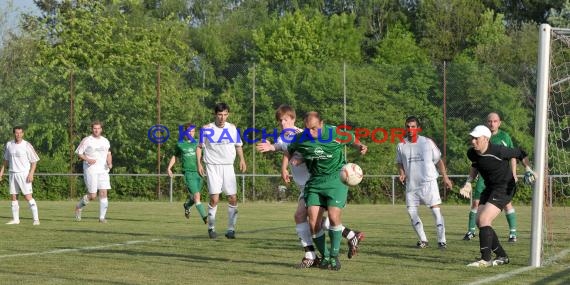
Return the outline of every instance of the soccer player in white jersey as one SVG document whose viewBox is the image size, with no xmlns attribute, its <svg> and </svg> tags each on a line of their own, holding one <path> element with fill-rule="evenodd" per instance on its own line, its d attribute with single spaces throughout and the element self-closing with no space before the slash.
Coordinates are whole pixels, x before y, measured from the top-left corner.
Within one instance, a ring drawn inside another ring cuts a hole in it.
<svg viewBox="0 0 570 285">
<path fill-rule="evenodd" d="M 110 149 L 110 143 L 106 138 L 102 136 L 102 122 L 95 121 L 91 124 L 92 134 L 84 138 L 80 143 L 75 152 L 83 162 L 83 174 L 88 193 L 82 197 L 76 206 L 75 210 L 76 220 L 80 221 L 83 208 L 92 200 L 96 198 L 99 192 L 100 211 L 99 216 L 99 222 L 106 223 L 106 215 L 108 207 L 108 199 L 107 192 L 111 189 L 110 182 L 109 171 L 112 167 L 112 157 Z"/>
<path fill-rule="evenodd" d="M 313 244 L 311 231 L 307 219 L 307 210 L 304 198 L 304 187 L 310 176 L 309 172 L 306 165 L 303 161 L 302 156 L 298 153 L 294 153 L 293 158 L 290 162 L 290 166 L 294 182 L 300 190 L 300 194 L 298 200 L 298 205 L 294 215 L 294 219 L 296 224 L 296 231 L 301 244 L 305 251 L 305 255 L 301 261 L 296 268 L 308 268 L 318 264 L 317 263 L 315 248 Z M 278 134 L 275 144 L 265 141 L 258 143 L 256 149 L 261 152 L 266 152 L 277 151 L 282 152 L 286 151 L 289 144 L 296 137 L 294 136 L 304 130 L 295 126 L 296 113 L 294 109 L 288 105 L 280 105 L 276 111 L 275 118 L 278 122 L 282 132 Z M 349 250 L 348 253 L 348 258 L 352 258 L 357 252 L 360 241 L 364 239 L 364 233 L 357 231 L 353 231 L 345 226 L 342 230 L 343 236 L 348 239 Z M 326 218 L 323 223 L 323 227 L 328 230 L 329 222 Z M 292 163 L 295 161 L 299 163 Z"/>
<path fill-rule="evenodd" d="M 4 151 L 4 158 L 2 166 L 0 170 L 0 180 L 1 180 L 6 166 L 9 166 L 9 189 L 12 200 L 11 205 L 13 219 L 6 224 L 15 225 L 20 224 L 19 212 L 18 193 L 22 193 L 27 201 L 33 217 L 33 225 L 39 225 L 38 208 L 35 200 L 32 196 L 32 184 L 37 163 L 40 159 L 33 147 L 30 143 L 23 139 L 24 131 L 22 127 L 18 126 L 13 128 L 14 140 L 7 142 Z"/>
<path fill-rule="evenodd" d="M 399 170 L 399 180 L 406 186 L 406 202 L 407 210 L 411 220 L 411 224 L 420 240 L 416 243 L 418 248 L 424 248 L 428 246 L 428 240 L 424 231 L 423 224 L 418 213 L 418 207 L 422 203 L 429 207 L 432 211 L 435 221 L 438 238 L 438 247 L 441 249 L 447 249 L 444 221 L 440 208 L 441 200 L 437 180 L 439 174 L 435 166 L 437 165 L 442 176 L 446 187 L 451 189 L 452 183 L 447 175 L 445 165 L 441 158 L 441 152 L 432 140 L 423 136 L 418 135 L 420 128 L 420 123 L 418 117 L 411 116 L 406 119 L 405 124 L 407 132 L 403 142 L 398 143 L 397 148 L 396 162 Z"/>
<path fill-rule="evenodd" d="M 239 160 L 239 168 L 242 173 L 246 171 L 246 165 L 243 153 L 241 137 L 236 127 L 227 121 L 230 110 L 229 106 L 225 103 L 219 103 L 214 107 L 215 121 L 206 125 L 200 130 L 199 145 L 196 151 L 199 174 L 203 176 L 207 175 L 207 181 L 210 198 L 208 209 L 208 234 L 211 239 L 215 239 L 217 236 L 215 229 L 217 206 L 219 199 L 219 194 L 223 192 L 228 198 L 228 227 L 225 236 L 229 239 L 235 239 L 235 228 L 238 214 L 237 195 L 237 185 L 234 167 L 235 158 L 237 153 Z M 202 159 L 205 164 L 205 169 L 202 163 Z"/>
</svg>

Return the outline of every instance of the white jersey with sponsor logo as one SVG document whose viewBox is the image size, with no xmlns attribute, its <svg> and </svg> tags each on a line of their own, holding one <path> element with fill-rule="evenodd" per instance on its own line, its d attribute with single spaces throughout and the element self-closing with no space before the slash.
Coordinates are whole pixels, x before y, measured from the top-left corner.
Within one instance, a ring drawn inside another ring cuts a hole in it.
<svg viewBox="0 0 570 285">
<path fill-rule="evenodd" d="M 203 159 L 206 164 L 219 165 L 229 164 L 233 165 L 236 155 L 236 150 L 235 148 L 243 145 L 243 143 L 235 125 L 226 122 L 223 128 L 217 127 L 215 123 L 211 123 L 204 126 L 200 131 L 200 139 L 199 143 L 203 150 Z"/>
<path fill-rule="evenodd" d="M 310 174 L 305 163 L 303 163 L 296 165 L 292 165 L 290 162 L 291 172 L 292 170 L 293 180 L 299 185 L 305 185 L 309 178 L 310 178 Z M 276 143 L 274 145 L 276 151 L 286 151 L 288 145 L 295 139 L 295 135 L 303 131 L 303 129 L 296 128 L 295 132 L 291 132 L 281 133 L 278 138 Z M 298 152 L 294 152 L 291 159 L 297 159 L 302 161 L 303 159 L 302 155 Z"/>
<path fill-rule="evenodd" d="M 436 180 L 439 175 L 435 164 L 438 163 L 441 157 L 441 152 L 432 140 L 423 136 L 418 135 L 415 143 L 411 142 L 406 138 L 397 145 L 397 150 L 396 163 L 402 164 L 406 175 L 406 188 L 408 191 L 412 191 L 422 187 L 424 183 Z"/>
<path fill-rule="evenodd" d="M 89 169 L 89 173 L 104 173 L 108 172 L 108 167 L 106 162 L 110 147 L 110 144 L 108 140 L 102 136 L 96 138 L 91 135 L 82 140 L 76 150 L 75 153 L 79 155 L 83 154 L 89 159 L 95 159 L 96 163 L 90 166 L 84 159 L 83 164 L 83 169 L 85 170 Z"/>
<path fill-rule="evenodd" d="M 8 161 L 10 173 L 28 173 L 31 167 L 31 164 L 36 162 L 40 160 L 32 145 L 24 139 L 20 143 L 16 143 L 13 139 L 12 141 L 7 142 L 4 152 L 4 160 Z"/>
</svg>

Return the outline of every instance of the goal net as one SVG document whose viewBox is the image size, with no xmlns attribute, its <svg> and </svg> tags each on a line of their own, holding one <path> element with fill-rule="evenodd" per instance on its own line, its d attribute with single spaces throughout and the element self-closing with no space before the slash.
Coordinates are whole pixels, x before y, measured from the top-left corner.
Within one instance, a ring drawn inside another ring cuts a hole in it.
<svg viewBox="0 0 570 285">
<path fill-rule="evenodd" d="M 570 29 L 553 28 L 544 23 L 540 27 L 535 124 L 535 169 L 538 175 L 534 190 L 533 205 L 531 250 L 531 266 L 540 266 L 554 261 L 561 254 L 567 254 L 570 250 L 565 238 L 570 232 L 570 227 L 566 222 L 562 229 L 559 222 L 554 228 L 554 221 L 562 219 L 567 220 L 568 214 L 565 206 L 570 202 L 570 77 Z"/>
</svg>

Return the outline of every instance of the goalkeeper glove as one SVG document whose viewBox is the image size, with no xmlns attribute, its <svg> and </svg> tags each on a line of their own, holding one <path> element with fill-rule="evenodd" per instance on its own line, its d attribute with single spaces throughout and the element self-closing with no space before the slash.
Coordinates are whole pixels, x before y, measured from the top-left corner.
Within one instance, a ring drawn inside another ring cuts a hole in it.
<svg viewBox="0 0 570 285">
<path fill-rule="evenodd" d="M 460 193 L 463 197 L 468 198 L 469 198 L 471 194 L 472 188 L 471 182 L 466 182 L 464 186 L 460 189 Z"/>
<path fill-rule="evenodd" d="M 531 168 L 529 167 L 531 166 L 528 166 L 524 169 L 526 170 L 524 176 L 524 182 L 527 184 L 533 184 L 536 178 L 535 179 L 535 174 Z"/>
</svg>

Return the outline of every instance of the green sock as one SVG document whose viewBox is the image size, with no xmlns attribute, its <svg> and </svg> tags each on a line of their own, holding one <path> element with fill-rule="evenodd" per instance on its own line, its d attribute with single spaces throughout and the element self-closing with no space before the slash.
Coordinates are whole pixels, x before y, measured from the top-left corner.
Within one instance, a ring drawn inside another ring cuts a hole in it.
<svg viewBox="0 0 570 285">
<path fill-rule="evenodd" d="M 339 253 L 340 245 L 342 238 L 342 226 L 337 226 L 335 227 L 331 227 L 329 230 L 329 234 L 331 241 L 330 257 L 337 257 Z"/>
<path fill-rule="evenodd" d="M 203 204 L 201 203 L 195 205 L 202 219 L 205 219 L 203 218 L 207 217 L 207 213 L 206 212 Z"/>
<path fill-rule="evenodd" d="M 317 249 L 323 258 L 328 258 L 329 256 L 328 248 L 326 246 L 326 237 L 323 231 L 320 232 L 321 235 L 313 238 L 314 245 L 318 248 Z"/>
<path fill-rule="evenodd" d="M 516 213 L 514 209 L 510 210 L 512 211 L 506 213 L 506 216 L 510 231 L 510 234 L 516 236 L 516 230 L 517 224 Z"/>
<path fill-rule="evenodd" d="M 477 212 L 470 211 L 469 213 L 468 230 L 469 232 L 474 233 L 475 233 L 476 229 L 476 220 Z"/>
</svg>

